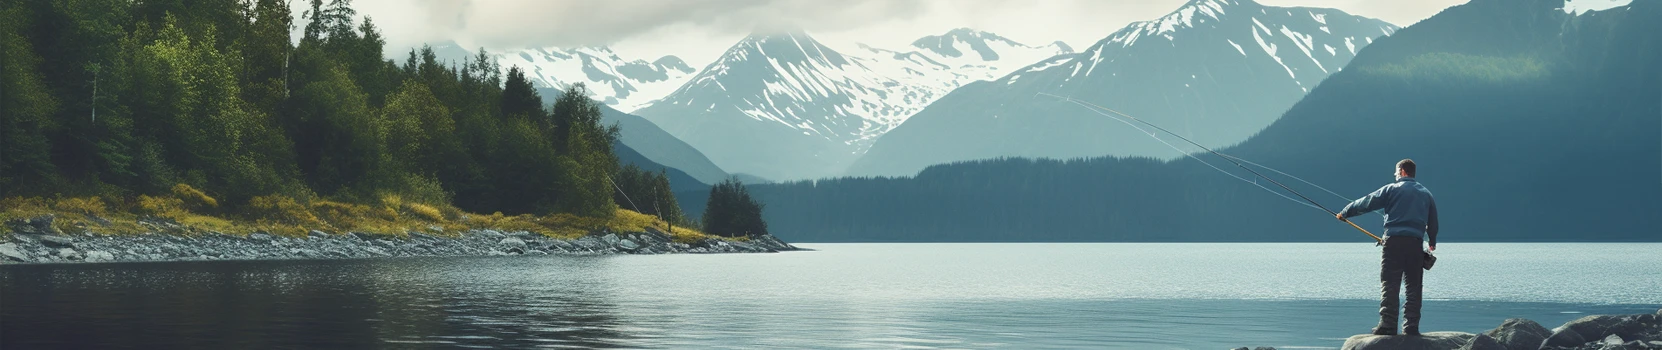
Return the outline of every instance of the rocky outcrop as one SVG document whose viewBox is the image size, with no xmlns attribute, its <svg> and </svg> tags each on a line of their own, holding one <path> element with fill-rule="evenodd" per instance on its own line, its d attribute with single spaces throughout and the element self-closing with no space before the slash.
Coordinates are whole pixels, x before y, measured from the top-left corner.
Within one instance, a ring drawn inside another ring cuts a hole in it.
<svg viewBox="0 0 1662 350">
<path fill-rule="evenodd" d="M 1475 335 L 1470 333 L 1456 332 L 1431 332 L 1416 336 L 1408 336 L 1404 335 L 1396 336 L 1374 335 L 1358 335 L 1348 338 L 1340 349 L 1344 350 L 1385 349 L 1410 350 L 1447 350 L 1459 348 L 1463 345 L 1471 342 Z"/>
<path fill-rule="evenodd" d="M 598 232 L 576 239 L 564 240 L 521 231 L 471 230 L 451 238 L 418 233 L 401 236 L 360 233 L 335 234 L 313 230 L 304 237 L 289 237 L 258 233 L 241 236 L 212 233 L 190 236 L 156 233 L 125 235 L 64 235 L 37 228 L 32 219 L 14 221 L 13 229 L 22 225 L 28 229 L 0 235 L 0 263 L 42 263 L 201 260 L 316 259 L 433 256 L 541 255 L 559 254 L 572 255 L 704 253 L 759 253 L 799 250 L 771 236 L 753 237 L 746 242 L 712 238 L 688 243 L 676 242 L 672 236 L 652 230 L 645 232 Z"/>
<path fill-rule="evenodd" d="M 1492 330 L 1484 332 L 1479 338 L 1483 338 L 1499 347 L 1486 347 L 1490 349 L 1538 349 L 1546 338 L 1551 335 L 1551 331 L 1532 320 L 1517 318 L 1505 320 L 1500 326 Z M 1467 349 L 1485 349 L 1478 346 L 1488 346 L 1475 340 Z"/>
<path fill-rule="evenodd" d="M 1352 336 L 1345 341 L 1341 348 L 1345 350 L 1455 350 L 1622 350 L 1645 349 L 1662 350 L 1662 309 L 1653 314 L 1625 315 L 1600 315 L 1583 317 L 1550 330 L 1533 321 L 1525 319 L 1507 319 L 1497 328 L 1478 334 L 1455 332 L 1431 332 L 1416 336 L 1401 335 L 1393 336 L 1372 335 L 1368 334 Z"/>
</svg>

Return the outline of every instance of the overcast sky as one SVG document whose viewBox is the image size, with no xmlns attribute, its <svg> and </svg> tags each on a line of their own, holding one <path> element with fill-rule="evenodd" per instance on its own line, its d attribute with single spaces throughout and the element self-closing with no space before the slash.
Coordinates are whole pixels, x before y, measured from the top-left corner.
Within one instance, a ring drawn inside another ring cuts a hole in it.
<svg viewBox="0 0 1662 350">
<path fill-rule="evenodd" d="M 991 32 L 1034 46 L 1060 40 L 1080 51 L 1130 22 L 1160 17 L 1183 5 L 1187 0 L 677 0 L 355 0 L 352 7 L 374 19 L 386 37 L 389 56 L 400 57 L 412 47 L 453 40 L 468 48 L 484 47 L 493 51 L 529 47 L 607 45 L 623 56 L 650 60 L 674 53 L 696 67 L 707 64 L 748 33 L 802 28 L 824 41 L 837 42 L 860 42 L 887 48 L 901 48 L 920 37 L 943 33 L 954 28 L 965 27 Z M 1406 26 L 1466 0 L 1258 0 L 1265 5 L 1329 7 Z M 294 1 L 297 17 L 309 1 Z"/>
</svg>

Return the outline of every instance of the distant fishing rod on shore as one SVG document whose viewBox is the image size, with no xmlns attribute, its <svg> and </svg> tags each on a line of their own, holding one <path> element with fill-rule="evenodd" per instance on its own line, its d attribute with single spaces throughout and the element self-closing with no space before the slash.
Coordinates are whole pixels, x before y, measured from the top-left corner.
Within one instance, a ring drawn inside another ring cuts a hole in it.
<svg viewBox="0 0 1662 350">
<path fill-rule="evenodd" d="M 1265 190 L 1292 201 L 1299 202 L 1290 197 L 1270 189 L 1256 182 L 1241 177 L 1217 167 L 1167 142 L 1156 134 L 1126 120 L 1127 119 L 1137 122 L 1178 138 L 1186 142 L 1221 158 L 1249 172 L 1257 177 L 1267 181 L 1299 197 L 1309 204 L 1300 203 L 1323 211 L 1334 216 L 1338 214 L 1295 190 L 1242 164 L 1244 162 L 1252 164 L 1298 180 L 1344 199 L 1338 194 L 1292 175 L 1236 157 L 1223 154 L 1204 146 L 1181 135 L 1154 124 L 1118 111 L 1088 102 L 1064 96 L 1041 92 L 1036 94 L 1055 97 L 1085 108 L 1100 115 L 1106 116 L 1131 126 L 1149 135 L 1158 141 L 1209 167 L 1241 180 L 1251 183 Z M 1383 244 L 1383 239 L 1347 219 L 1343 219 L 1344 222 L 1372 238 L 1379 244 Z M 1102 112 L 1110 112 L 1118 116 Z"/>
</svg>

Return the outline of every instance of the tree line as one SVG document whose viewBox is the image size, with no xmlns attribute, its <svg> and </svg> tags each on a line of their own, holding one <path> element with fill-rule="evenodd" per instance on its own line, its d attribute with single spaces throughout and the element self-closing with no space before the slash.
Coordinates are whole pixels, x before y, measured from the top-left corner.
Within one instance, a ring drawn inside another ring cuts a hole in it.
<svg viewBox="0 0 1662 350">
<path fill-rule="evenodd" d="M 383 58 L 385 40 L 372 19 L 358 17 L 349 0 L 312 0 L 300 17 L 308 20 L 297 43 L 290 41 L 296 20 L 285 0 L 210 1 L 142 0 L 38 1 L 0 1 L 0 196 L 96 196 L 118 198 L 169 193 L 177 184 L 188 184 L 236 207 L 257 196 L 280 195 L 305 201 L 317 198 L 364 202 L 388 195 L 435 205 L 452 205 L 471 212 L 558 213 L 608 218 L 618 205 L 613 192 L 621 190 L 648 201 L 650 212 L 681 220 L 663 174 L 621 168 L 613 149 L 620 130 L 602 123 L 598 106 L 579 85 L 571 87 L 549 107 L 517 67 L 504 72 L 483 51 L 464 62 L 441 62 L 429 47 L 410 51 L 402 62 Z"/>
</svg>

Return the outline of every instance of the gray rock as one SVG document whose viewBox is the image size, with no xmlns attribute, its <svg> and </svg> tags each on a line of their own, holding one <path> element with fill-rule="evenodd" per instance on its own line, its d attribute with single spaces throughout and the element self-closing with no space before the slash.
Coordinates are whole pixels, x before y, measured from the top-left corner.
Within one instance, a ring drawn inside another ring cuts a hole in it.
<svg viewBox="0 0 1662 350">
<path fill-rule="evenodd" d="M 1549 347 L 1577 347 L 1588 342 L 1588 341 L 1575 331 L 1567 329 L 1561 329 L 1550 334 L 1541 346 L 1542 348 Z"/>
<path fill-rule="evenodd" d="M 85 255 L 85 261 L 93 262 L 104 261 L 112 261 L 116 260 L 114 255 L 108 252 L 100 251 L 88 251 Z"/>
<path fill-rule="evenodd" d="M 257 241 L 272 241 L 272 236 L 267 234 L 261 233 L 254 233 L 246 237 L 250 240 Z"/>
<path fill-rule="evenodd" d="M 1233 349 L 1231 350 L 1254 350 L 1247 347 L 1238 347 Z"/>
<path fill-rule="evenodd" d="M 1453 350 L 1471 341 L 1476 336 L 1470 333 L 1456 332 L 1431 332 L 1416 336 L 1406 336 L 1358 335 L 1348 338 L 1342 346 L 1341 350 L 1379 350 L 1383 349 L 1406 350 Z"/>
<path fill-rule="evenodd" d="M 25 219 L 17 219 L 6 222 L 16 233 L 44 235 L 61 234 L 62 232 L 52 226 L 55 219 L 55 214 L 47 214 Z"/>
<path fill-rule="evenodd" d="M 606 234 L 605 236 L 601 237 L 601 241 L 605 242 L 609 246 L 615 246 L 619 243 L 620 239 L 616 234 Z"/>
<path fill-rule="evenodd" d="M 317 230 L 311 230 L 308 232 L 308 236 L 312 237 L 325 238 L 329 237 L 330 235 L 324 232 Z"/>
<path fill-rule="evenodd" d="M 1528 349 L 1533 350 L 1539 348 L 1545 339 L 1552 335 L 1551 331 L 1531 320 L 1519 318 L 1506 319 L 1499 327 L 1482 334 L 1507 349 Z"/>
<path fill-rule="evenodd" d="M 0 244 L 0 257 L 9 260 L 20 262 L 29 262 L 33 261 L 29 254 L 19 248 L 17 244 L 13 243 Z"/>
<path fill-rule="evenodd" d="M 53 235 L 44 235 L 38 237 L 41 243 L 47 247 L 60 248 L 65 248 L 74 247 L 75 240 L 69 237 Z"/>
<path fill-rule="evenodd" d="M 63 259 L 68 260 L 78 260 L 82 258 L 82 256 L 79 252 L 72 248 L 61 248 L 56 251 L 56 256 Z"/>
<path fill-rule="evenodd" d="M 1575 347 L 1586 343 L 1604 339 L 1613 334 L 1624 339 L 1635 339 L 1642 338 L 1644 333 L 1653 327 L 1642 319 L 1643 315 L 1595 315 L 1581 318 L 1567 323 L 1557 328 L 1555 333 L 1542 346 L 1556 346 Z M 1575 333 L 1578 337 L 1570 337 L 1561 333 Z"/>
<path fill-rule="evenodd" d="M 1276 350 L 1276 348 L 1272 347 L 1257 347 L 1252 350 Z"/>
<path fill-rule="evenodd" d="M 635 250 L 640 248 L 640 245 L 631 240 L 627 239 L 623 239 L 618 242 L 619 247 L 625 250 Z"/>
<path fill-rule="evenodd" d="M 1626 342 L 1619 336 L 1615 334 L 1610 334 L 1602 340 L 1602 343 L 1608 346 L 1611 345 L 1621 345 Z"/>
<path fill-rule="evenodd" d="M 1461 350 L 1511 350 L 1509 348 L 1485 333 L 1477 335 L 1467 344 L 1459 348 Z"/>
<path fill-rule="evenodd" d="M 497 244 L 505 248 L 516 248 L 522 251 L 527 247 L 527 243 L 520 239 L 515 237 L 508 237 L 500 240 Z"/>
</svg>

